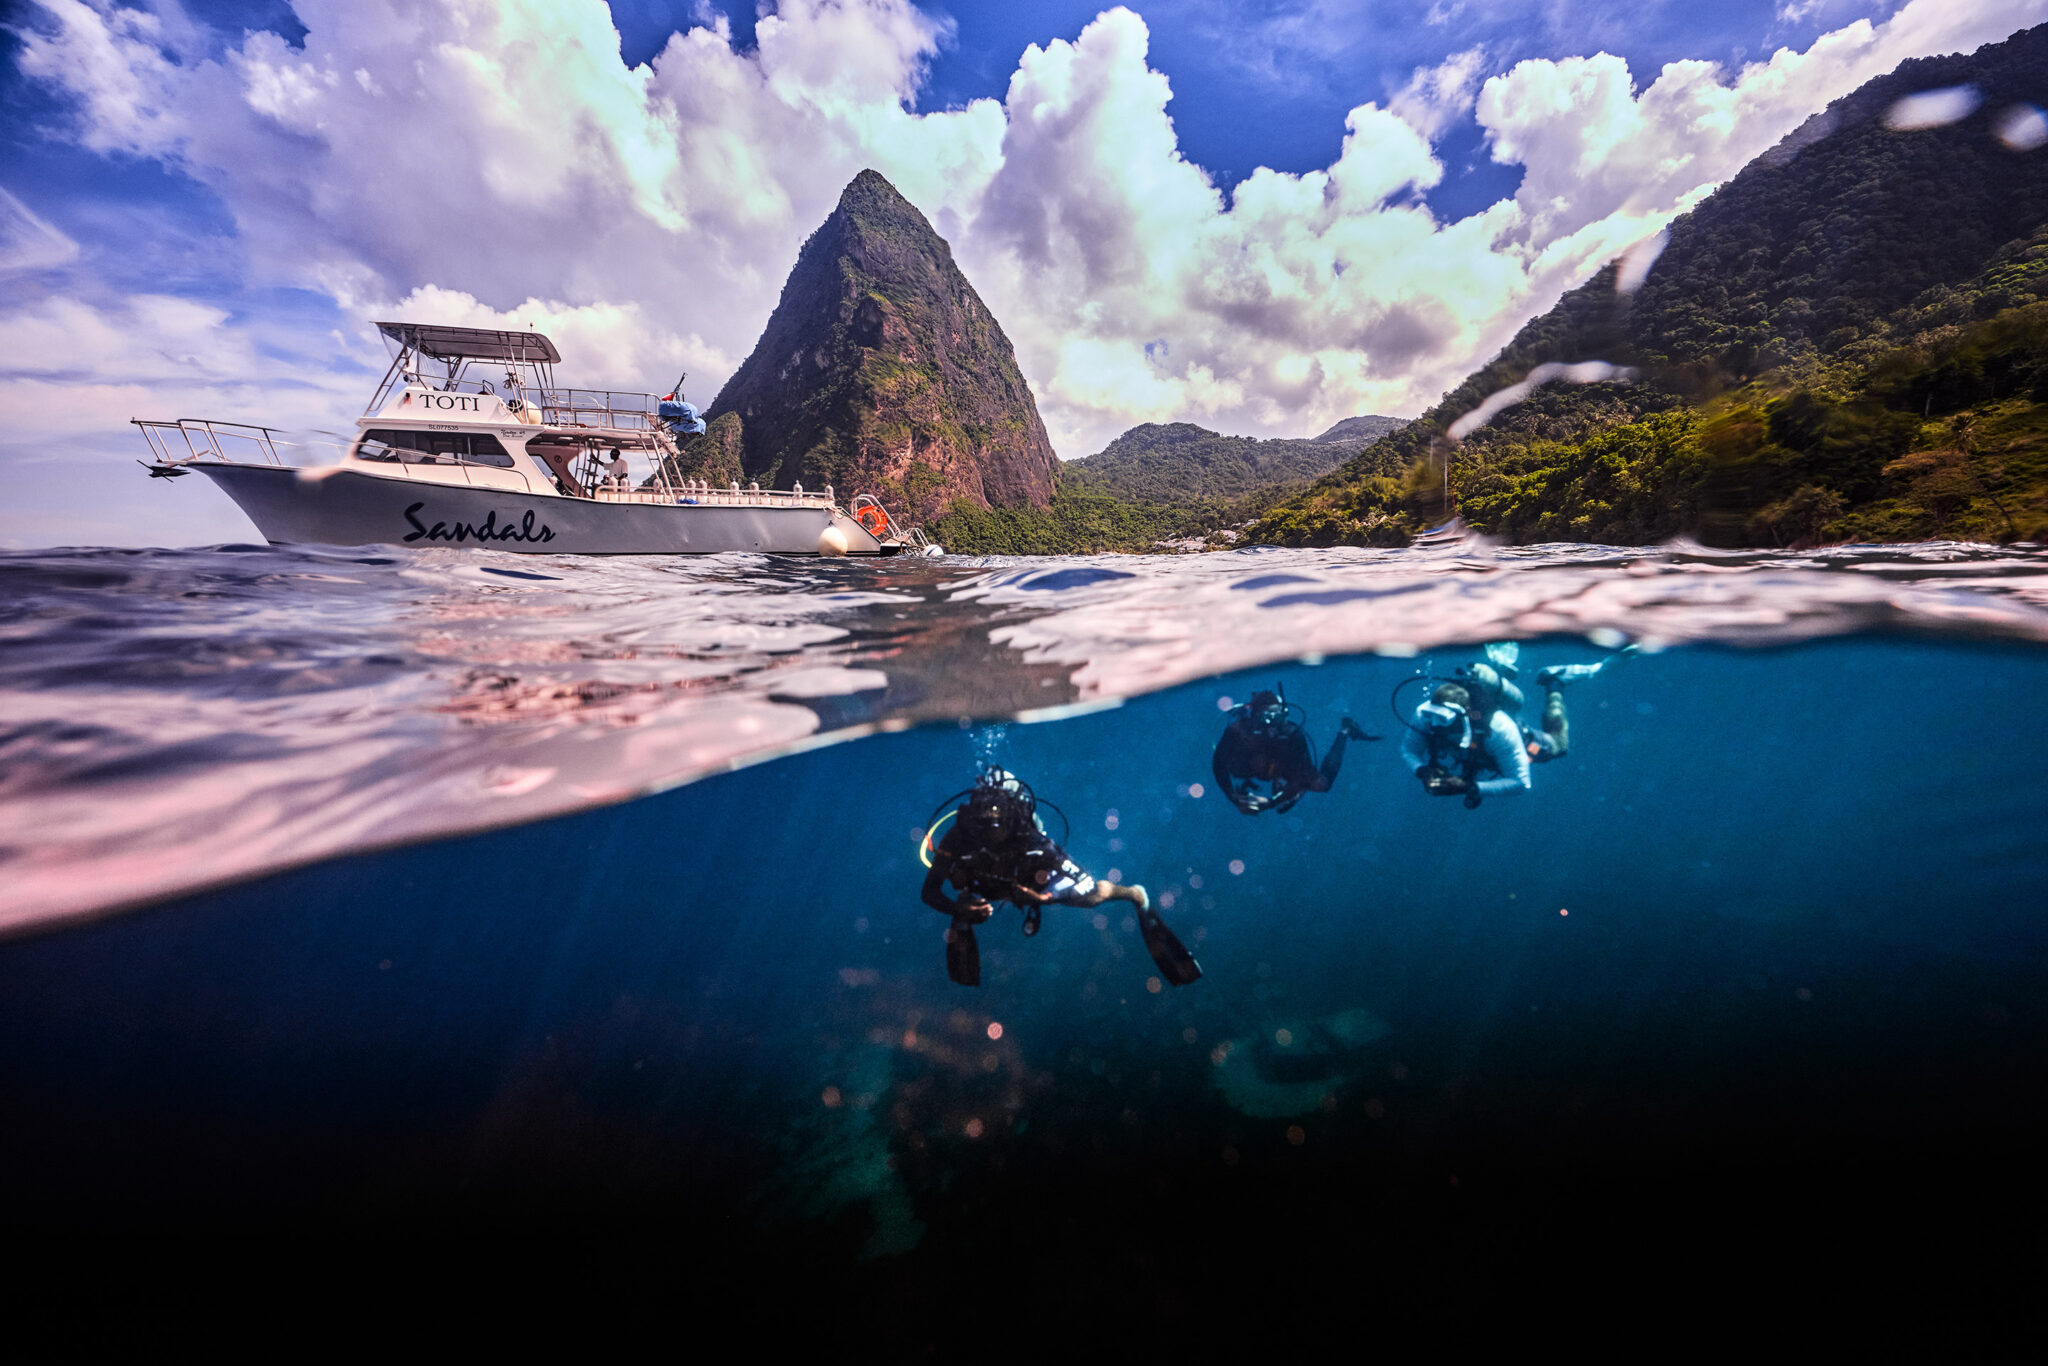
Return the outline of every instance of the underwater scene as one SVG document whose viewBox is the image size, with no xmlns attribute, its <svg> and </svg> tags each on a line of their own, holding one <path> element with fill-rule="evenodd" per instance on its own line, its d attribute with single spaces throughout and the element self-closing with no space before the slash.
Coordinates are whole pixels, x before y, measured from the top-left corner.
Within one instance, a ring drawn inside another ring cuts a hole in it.
<svg viewBox="0 0 2048 1366">
<path fill-rule="evenodd" d="M 1938 1281 L 1995 1304 L 2035 1286 L 2046 1136 L 2048 562 L 2038 550 L 1939 545 L 1776 554 L 1450 544 L 1409 551 L 1249 551 L 1195 558 L 787 564 L 750 556 L 679 562 L 269 549 L 8 554 L 0 734 L 0 1194 L 19 1233 L 121 1243 L 224 1231 L 420 1249 L 577 1249 L 770 1309 L 793 1296 L 907 1355 L 1001 1354 L 963 1327 L 1027 1307 L 1026 1336 L 1086 1311 L 1156 1343 L 1308 1312 L 1454 1325 L 1475 1311 L 1579 1295 L 1879 1296 Z"/>
</svg>

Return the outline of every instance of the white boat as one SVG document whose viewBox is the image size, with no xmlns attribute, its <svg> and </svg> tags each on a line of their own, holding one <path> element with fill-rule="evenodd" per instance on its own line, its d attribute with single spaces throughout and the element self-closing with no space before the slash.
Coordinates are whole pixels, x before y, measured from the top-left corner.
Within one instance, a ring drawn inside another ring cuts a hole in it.
<svg viewBox="0 0 2048 1366">
<path fill-rule="evenodd" d="M 705 430 L 702 418 L 677 390 L 667 396 L 556 387 L 551 369 L 562 359 L 551 341 L 539 333 L 379 321 L 396 354 L 340 460 L 332 464 L 294 464 L 279 450 L 293 445 L 273 428 L 203 419 L 134 420 L 153 450 L 152 477 L 175 477 L 196 469 L 221 486 L 272 544 L 472 546 L 542 554 L 697 554 L 739 551 L 821 555 L 937 553 L 916 529 L 901 529 L 875 497 L 860 493 L 843 509 L 830 485 L 820 492 L 718 486 L 671 477 L 679 437 Z"/>
</svg>

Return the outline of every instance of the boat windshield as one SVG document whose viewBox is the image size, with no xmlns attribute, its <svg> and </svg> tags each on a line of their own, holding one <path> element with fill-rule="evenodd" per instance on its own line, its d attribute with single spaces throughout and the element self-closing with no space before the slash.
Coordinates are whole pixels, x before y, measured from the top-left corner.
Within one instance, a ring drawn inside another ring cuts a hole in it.
<svg viewBox="0 0 2048 1366">
<path fill-rule="evenodd" d="M 364 432 L 355 454 L 360 459 L 374 461 L 392 461 L 410 464 L 452 464 L 467 463 L 509 468 L 514 466 L 513 458 L 494 436 L 484 433 L 458 433 L 396 429 L 371 429 Z"/>
</svg>

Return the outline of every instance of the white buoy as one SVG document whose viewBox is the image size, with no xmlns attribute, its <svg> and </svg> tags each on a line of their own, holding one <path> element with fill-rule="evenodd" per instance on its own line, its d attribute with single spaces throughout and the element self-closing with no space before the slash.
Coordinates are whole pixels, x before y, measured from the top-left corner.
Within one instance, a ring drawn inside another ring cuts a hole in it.
<svg viewBox="0 0 2048 1366">
<path fill-rule="evenodd" d="M 849 552 L 850 542 L 845 532 L 838 525 L 827 525 L 818 537 L 817 548 L 819 554 L 825 556 L 843 556 Z"/>
</svg>

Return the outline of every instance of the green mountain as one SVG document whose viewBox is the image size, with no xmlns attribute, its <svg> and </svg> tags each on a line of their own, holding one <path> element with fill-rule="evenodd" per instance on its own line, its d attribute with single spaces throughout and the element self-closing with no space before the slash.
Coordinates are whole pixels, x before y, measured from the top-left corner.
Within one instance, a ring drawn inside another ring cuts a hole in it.
<svg viewBox="0 0 2048 1366">
<path fill-rule="evenodd" d="M 1074 553 L 1109 550 L 1144 551 L 1163 541 L 1205 541 L 1252 520 L 1281 498 L 1358 452 L 1368 441 L 1402 425 L 1399 419 L 1371 416 L 1348 419 L 1315 440 L 1227 436 L 1188 423 L 1142 424 L 1125 432 L 1096 454 L 1064 463 L 1052 502 L 1044 511 L 957 508 L 927 529 L 947 547 L 980 553 Z"/>
<path fill-rule="evenodd" d="M 1062 473 L 1092 490 L 1132 499 L 1169 504 L 1208 499 L 1241 497 L 1285 483 L 1308 481 L 1330 471 L 1371 441 L 1401 426 L 1401 420 L 1374 416 L 1348 419 L 1316 439 L 1230 437 L 1188 423 L 1140 424 L 1117 437 L 1099 453 L 1066 463 Z M 1331 435 L 1351 426 L 1361 435 Z"/>
<path fill-rule="evenodd" d="M 1009 341 L 927 220 L 878 173 L 866 169 L 847 185 L 834 212 L 805 243 L 758 344 L 707 410 L 710 429 L 684 452 L 685 467 L 737 458 L 745 477 L 772 487 L 833 485 L 843 496 L 870 491 L 913 521 L 930 519 L 952 505 L 1049 507 L 1058 463 Z"/>
<path fill-rule="evenodd" d="M 1830 106 L 1670 227 L 1668 243 L 1637 294 L 1618 294 L 1614 265 L 1565 297 L 1423 417 L 1264 516 L 1250 534 L 1279 544 L 1399 544 L 1456 509 L 1476 529 L 1517 541 L 1582 540 L 1641 543 L 1683 534 L 1722 544 L 1780 544 L 1838 539 L 2048 535 L 2048 256 L 2048 154 L 2012 125 L 2048 83 L 2048 25 L 1969 54 L 1911 61 Z M 1633 367 L 1633 383 L 1544 384 L 1455 441 L 1451 424 L 1508 386 L 1547 377 L 1537 366 L 1593 360 Z M 1885 116 L 1905 95 L 1968 86 L 1980 101 L 1970 115 L 1938 129 L 1894 130 Z"/>
<path fill-rule="evenodd" d="M 1376 415 L 1362 415 L 1343 419 L 1312 440 L 1318 443 L 1368 444 L 1406 425 L 1406 420 Z"/>
</svg>

